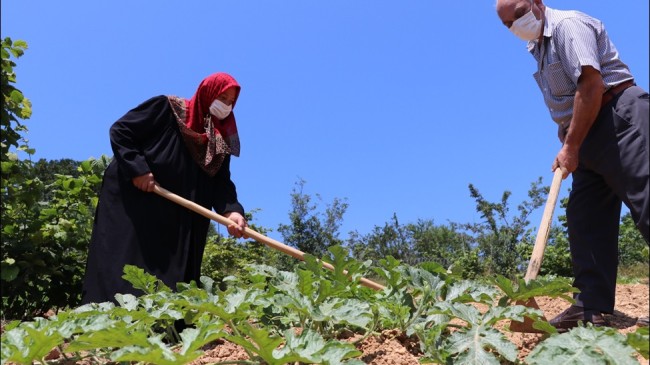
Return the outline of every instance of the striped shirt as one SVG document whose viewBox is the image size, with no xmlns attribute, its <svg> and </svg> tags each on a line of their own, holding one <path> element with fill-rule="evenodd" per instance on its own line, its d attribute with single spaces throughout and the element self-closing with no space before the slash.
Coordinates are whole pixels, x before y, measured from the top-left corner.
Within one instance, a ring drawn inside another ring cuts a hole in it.
<svg viewBox="0 0 650 365">
<path fill-rule="evenodd" d="M 527 47 L 537 62 L 538 66 L 533 76 L 541 90 L 546 104 L 554 121 L 563 127 L 567 127 L 571 120 L 573 112 L 573 106 L 578 80 L 581 74 L 583 66 L 590 66 L 599 71 L 603 79 L 606 89 L 633 78 L 627 65 L 622 62 L 601 21 L 577 11 L 565 11 L 557 10 L 546 7 L 542 44 L 538 47 L 538 40 L 529 42 Z"/>
</svg>

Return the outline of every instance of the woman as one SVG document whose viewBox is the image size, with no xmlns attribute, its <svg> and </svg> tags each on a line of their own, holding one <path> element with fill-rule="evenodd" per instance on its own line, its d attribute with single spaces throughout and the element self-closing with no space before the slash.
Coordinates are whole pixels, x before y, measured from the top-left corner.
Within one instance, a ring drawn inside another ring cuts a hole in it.
<svg viewBox="0 0 650 365">
<path fill-rule="evenodd" d="M 151 192 L 156 183 L 170 191 L 227 217 L 237 224 L 228 227 L 228 232 L 235 237 L 241 237 L 246 223 L 243 206 L 238 202 L 235 186 L 231 180 L 229 167 L 231 155 L 239 156 L 240 148 L 235 119 L 233 112 L 240 90 L 238 83 L 228 74 L 216 73 L 203 80 L 192 98 L 188 100 L 173 96 L 159 96 L 151 98 L 127 113 L 110 127 L 110 137 L 114 158 L 105 171 L 93 228 L 82 294 L 82 303 L 113 301 L 116 293 L 142 294 L 122 278 L 124 265 L 128 264 L 137 266 L 160 279 L 169 287 L 176 288 L 176 282 L 199 281 L 200 269 L 210 220 Z"/>
</svg>

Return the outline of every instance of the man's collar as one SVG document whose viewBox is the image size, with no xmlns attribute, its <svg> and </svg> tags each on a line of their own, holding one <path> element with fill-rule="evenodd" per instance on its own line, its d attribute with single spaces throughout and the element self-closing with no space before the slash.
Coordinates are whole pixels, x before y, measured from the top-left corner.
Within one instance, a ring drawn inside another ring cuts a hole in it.
<svg viewBox="0 0 650 365">
<path fill-rule="evenodd" d="M 544 23 L 544 27 L 543 32 L 544 37 L 551 37 L 553 30 L 555 27 L 555 19 L 554 12 L 555 10 L 548 7 L 545 7 Z"/>
</svg>

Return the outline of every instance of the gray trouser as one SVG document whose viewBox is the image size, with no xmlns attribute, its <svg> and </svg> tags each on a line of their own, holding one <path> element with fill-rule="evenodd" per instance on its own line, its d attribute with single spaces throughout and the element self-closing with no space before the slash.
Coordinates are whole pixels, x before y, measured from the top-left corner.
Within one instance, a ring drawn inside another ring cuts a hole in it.
<svg viewBox="0 0 650 365">
<path fill-rule="evenodd" d="M 580 149 L 579 166 L 572 174 L 573 182 L 566 214 L 575 281 L 573 285 L 582 291 L 576 298 L 586 308 L 596 309 L 606 313 L 612 313 L 614 309 L 615 291 L 618 263 L 618 238 L 622 201 L 629 209 L 632 217 L 644 238 L 649 241 L 650 176 L 649 161 L 649 104 L 648 93 L 633 85 L 602 108 Z"/>
</svg>

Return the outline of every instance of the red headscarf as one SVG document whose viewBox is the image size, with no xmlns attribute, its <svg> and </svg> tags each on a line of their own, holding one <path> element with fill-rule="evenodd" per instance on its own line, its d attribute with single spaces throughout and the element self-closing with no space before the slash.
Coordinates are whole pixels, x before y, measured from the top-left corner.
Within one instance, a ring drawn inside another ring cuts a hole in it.
<svg viewBox="0 0 650 365">
<path fill-rule="evenodd" d="M 206 172 L 212 176 L 218 171 L 224 159 L 227 154 L 239 156 L 240 146 L 234 112 L 230 113 L 225 119 L 219 120 L 210 114 L 209 107 L 216 98 L 230 88 L 235 88 L 236 92 L 233 109 L 236 103 L 240 90 L 240 86 L 233 77 L 225 73 L 216 73 L 209 76 L 202 81 L 193 97 L 188 100 L 172 96 L 168 97 L 174 111 L 179 126 L 187 146 L 193 158 Z"/>
</svg>

